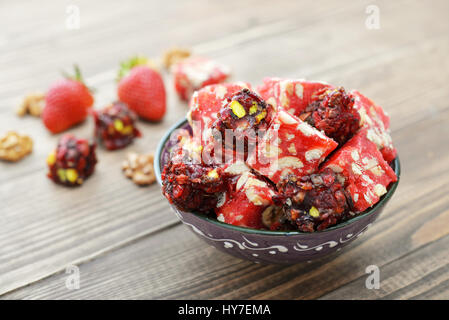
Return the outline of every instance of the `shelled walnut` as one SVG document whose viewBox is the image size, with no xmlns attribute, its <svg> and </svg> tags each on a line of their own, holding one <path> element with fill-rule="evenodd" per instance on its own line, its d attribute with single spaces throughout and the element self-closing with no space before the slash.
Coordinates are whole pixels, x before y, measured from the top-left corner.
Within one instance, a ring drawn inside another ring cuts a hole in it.
<svg viewBox="0 0 449 320">
<path fill-rule="evenodd" d="M 163 64 L 166 69 L 170 69 L 171 66 L 176 63 L 183 59 L 188 58 L 191 54 L 190 50 L 176 47 L 166 51 L 163 56 L 162 59 Z"/>
<path fill-rule="evenodd" d="M 34 92 L 36 93 L 32 93 L 25 96 L 22 103 L 18 109 L 17 110 L 17 115 L 21 117 L 26 116 L 24 115 L 29 114 L 36 117 L 40 117 L 45 104 L 45 94 L 41 92 Z"/>
<path fill-rule="evenodd" d="M 146 154 L 142 155 L 135 153 L 129 153 L 126 160 L 122 163 L 122 169 L 126 177 L 130 178 L 136 184 L 142 186 L 151 184 L 155 182 L 156 178 L 153 165 L 154 161 L 154 156 L 151 154 Z"/>
<path fill-rule="evenodd" d="M 28 136 L 22 136 L 15 132 L 11 131 L 4 136 L 0 138 L 0 160 L 15 162 L 20 160 L 31 152 L 33 147 L 33 143 L 32 139 Z"/>
</svg>

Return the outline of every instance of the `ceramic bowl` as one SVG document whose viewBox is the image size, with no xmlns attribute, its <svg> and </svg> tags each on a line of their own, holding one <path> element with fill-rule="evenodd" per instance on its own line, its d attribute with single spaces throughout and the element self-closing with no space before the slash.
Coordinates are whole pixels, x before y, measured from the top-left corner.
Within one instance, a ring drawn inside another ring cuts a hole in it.
<svg viewBox="0 0 449 320">
<path fill-rule="evenodd" d="M 361 236 L 379 216 L 397 188 L 400 176 L 400 164 L 398 156 L 393 162 L 393 168 L 398 178 L 398 181 L 390 185 L 388 191 L 377 204 L 359 216 L 322 231 L 311 233 L 305 233 L 297 231 L 284 232 L 280 231 L 257 230 L 223 223 L 215 219 L 191 212 L 182 211 L 172 206 L 175 213 L 180 220 L 198 236 L 209 244 L 224 252 L 239 258 L 248 260 L 258 263 L 273 263 L 292 264 L 311 260 L 325 256 L 340 249 Z M 155 170 L 159 184 L 161 184 L 161 170 L 169 158 L 169 152 L 175 143 L 169 138 L 176 129 L 191 129 L 186 120 L 182 119 L 167 132 L 159 144 L 155 160 Z"/>
</svg>

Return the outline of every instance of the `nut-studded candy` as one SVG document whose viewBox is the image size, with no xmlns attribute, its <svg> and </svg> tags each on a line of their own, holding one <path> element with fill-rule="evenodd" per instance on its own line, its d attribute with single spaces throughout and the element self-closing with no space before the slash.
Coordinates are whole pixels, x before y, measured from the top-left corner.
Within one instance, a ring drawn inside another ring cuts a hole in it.
<svg viewBox="0 0 449 320">
<path fill-rule="evenodd" d="M 339 182 L 335 173 L 331 169 L 327 168 L 318 173 L 298 178 L 292 174 L 282 181 L 277 185 L 280 194 L 275 202 L 282 204 L 286 219 L 287 219 L 301 231 L 306 232 L 311 232 L 323 230 L 347 218 L 352 208 L 352 202 L 349 193 L 345 191 L 343 184 Z"/>
<path fill-rule="evenodd" d="M 195 161 L 199 163 L 203 163 L 203 151 L 204 147 L 195 140 L 190 134 L 187 130 L 180 130 L 180 131 L 177 137 L 177 148 L 179 148 L 178 152 L 171 155 L 176 157 L 176 161 L 181 161 L 183 157 L 189 161 Z"/>
<path fill-rule="evenodd" d="M 317 92 L 318 97 L 306 107 L 304 111 L 300 114 L 300 118 L 324 133 L 329 137 L 337 141 L 340 145 L 343 144 L 353 136 L 358 130 L 360 126 L 360 115 L 354 107 L 354 99 L 351 95 L 347 94 L 344 88 L 340 87 L 341 88 L 332 89 L 326 88 Z"/>
<path fill-rule="evenodd" d="M 217 220 L 229 224 L 251 228 L 260 229 L 264 227 L 262 220 L 262 213 L 267 206 L 256 205 L 247 199 L 246 193 L 236 192 L 229 194 L 225 193 L 222 195 L 224 198 L 224 203 L 216 209 Z"/>
<path fill-rule="evenodd" d="M 236 131 L 243 132 L 248 129 L 258 129 L 261 127 L 266 130 L 268 122 L 267 118 L 271 118 L 272 114 L 272 107 L 267 105 L 263 99 L 257 94 L 245 88 L 228 98 L 224 106 L 220 110 L 217 116 L 217 120 L 214 126 L 219 129 L 230 129 Z"/>
<path fill-rule="evenodd" d="M 262 85 L 257 88 L 257 90 L 265 101 L 275 107 L 279 106 L 283 108 L 293 115 L 299 116 L 305 109 L 317 96 L 317 92 L 324 89 L 333 88 L 332 86 L 326 83 L 318 81 L 309 81 L 302 79 L 295 80 L 291 79 L 271 78 L 265 78 Z"/>
<path fill-rule="evenodd" d="M 225 173 L 229 174 L 236 173 L 236 168 L 241 171 L 230 180 L 230 188 L 222 194 L 215 210 L 218 220 L 227 223 L 239 226 L 254 228 L 263 228 L 262 215 L 265 209 L 273 204 L 272 198 L 275 194 L 274 188 L 261 178 L 250 172 L 249 169 L 244 170 L 244 163 L 236 163 L 225 169 Z"/>
<path fill-rule="evenodd" d="M 188 101 L 194 91 L 202 88 L 208 85 L 222 83 L 230 76 L 230 72 L 229 68 L 212 60 L 201 57 L 190 57 L 180 61 L 172 66 L 172 70 L 174 77 L 174 83 L 176 91 L 182 100 Z"/>
<path fill-rule="evenodd" d="M 250 166 L 261 174 L 267 177 L 276 184 L 289 175 L 293 174 L 299 178 L 305 175 L 315 172 L 321 162 L 337 147 L 337 143 L 303 121 L 284 110 L 280 107 L 264 137 L 259 142 L 257 147 L 249 156 L 247 161 Z"/>
<path fill-rule="evenodd" d="M 356 90 L 349 91 L 349 94 L 341 94 L 333 86 L 323 82 L 317 81 L 295 80 L 276 78 L 265 78 L 263 84 L 257 88 L 258 91 L 262 97 L 269 104 L 282 107 L 292 114 L 300 117 L 313 125 L 317 122 L 317 129 L 322 130 L 319 126 L 324 126 L 325 132 L 328 136 L 334 138 L 341 143 L 350 138 L 356 131 L 354 123 L 353 125 L 354 115 L 352 108 L 358 111 L 360 115 L 359 127 L 368 127 L 367 135 L 368 139 L 375 143 L 387 162 L 391 161 L 395 158 L 396 154 L 389 131 L 389 118 L 382 108 Z M 341 116 L 334 117 L 336 108 L 322 108 L 334 98 L 339 96 L 346 97 L 337 104 L 348 106 L 344 108 L 337 108 L 337 113 Z M 335 94 L 329 95 L 327 98 L 322 95 L 327 91 Z M 348 98 L 354 101 L 352 106 L 352 102 L 348 103 L 343 103 L 345 99 L 349 102 Z M 315 111 L 315 120 L 313 120 L 312 111 Z M 331 130 L 336 124 L 337 130 Z M 322 100 L 321 107 L 319 101 Z M 310 110 L 306 110 L 308 106 Z M 320 108 L 322 112 L 318 112 Z M 332 114 L 328 113 L 332 110 Z"/>
<path fill-rule="evenodd" d="M 366 128 L 366 135 L 367 139 L 375 143 L 378 148 L 387 162 L 393 161 L 396 156 L 396 150 L 393 145 L 389 130 L 390 122 L 388 115 L 384 112 L 382 108 L 356 90 L 352 90 L 351 94 L 354 100 L 354 107 L 360 114 L 360 126 Z"/>
<path fill-rule="evenodd" d="M 285 215 L 282 214 L 281 208 L 273 204 L 273 199 L 278 196 L 276 190 L 266 179 L 251 172 L 251 170 L 243 161 L 237 161 L 233 163 L 224 165 L 224 172 L 228 189 L 220 195 L 215 212 L 219 221 L 239 226 L 262 229 L 279 230 L 284 230 L 291 229 L 290 225 L 286 222 Z"/>
<path fill-rule="evenodd" d="M 48 177 L 56 183 L 68 186 L 78 186 L 84 183 L 84 182 L 94 171 L 97 160 L 95 151 L 96 147 L 96 144 L 91 144 L 86 140 L 82 139 L 78 139 L 74 136 L 70 134 L 62 135 L 57 147 L 47 158 L 47 163 L 49 168 Z"/>
<path fill-rule="evenodd" d="M 227 101 L 228 98 L 245 88 L 250 89 L 250 85 L 242 82 L 236 83 L 227 83 L 212 85 L 210 85 L 195 92 L 192 97 L 189 104 L 189 111 L 187 115 L 187 118 L 192 128 L 194 139 L 203 145 L 209 142 L 212 135 L 211 127 L 216 120 L 218 112 Z"/>
<path fill-rule="evenodd" d="M 32 152 L 33 144 L 32 139 L 28 136 L 22 136 L 15 132 L 11 131 L 4 136 L 0 138 L 0 160 L 15 162 L 20 160 L 27 155 Z"/>
<path fill-rule="evenodd" d="M 243 89 L 227 99 L 227 101 L 220 110 L 212 127 L 215 143 L 222 144 L 222 153 L 229 152 L 241 154 L 242 159 L 246 160 L 248 152 L 256 147 L 258 137 L 264 133 L 270 124 L 274 111 L 272 106 L 266 104 L 258 94 L 247 89 Z"/>
<path fill-rule="evenodd" d="M 141 135 L 140 131 L 134 126 L 137 119 L 137 115 L 127 107 L 127 105 L 121 102 L 116 102 L 99 111 L 94 112 L 95 126 L 95 137 L 109 150 L 114 150 L 123 148 L 130 144 L 136 137 L 140 137 Z"/>
<path fill-rule="evenodd" d="M 140 155 L 136 153 L 129 153 L 126 160 L 122 163 L 122 169 L 126 177 L 130 178 L 135 183 L 142 186 L 151 184 L 155 182 L 156 178 L 154 170 L 154 158 L 153 154 Z"/>
<path fill-rule="evenodd" d="M 345 186 L 346 191 L 350 193 L 354 206 L 356 212 L 361 212 L 372 206 L 379 201 L 380 197 L 385 194 L 390 183 L 396 181 L 397 178 L 393 170 L 383 158 L 381 153 L 377 149 L 376 145 L 367 138 L 367 127 L 361 130 L 329 159 L 323 166 L 323 170 L 329 168 L 335 172 L 341 184 Z"/>
<path fill-rule="evenodd" d="M 217 203 L 219 193 L 224 191 L 226 187 L 223 178 L 223 168 L 211 166 L 186 157 L 183 148 L 176 148 L 172 153 L 170 161 L 164 167 L 161 177 L 163 183 L 162 192 L 167 199 L 180 210 L 187 211 L 208 212 L 214 209 Z"/>
</svg>

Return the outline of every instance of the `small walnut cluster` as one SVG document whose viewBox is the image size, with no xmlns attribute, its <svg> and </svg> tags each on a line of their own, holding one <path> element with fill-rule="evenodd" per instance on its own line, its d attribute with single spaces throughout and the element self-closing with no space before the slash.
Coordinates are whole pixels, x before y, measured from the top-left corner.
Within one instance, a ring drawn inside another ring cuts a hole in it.
<svg viewBox="0 0 449 320">
<path fill-rule="evenodd" d="M 126 160 L 122 163 L 122 169 L 126 177 L 130 178 L 136 184 L 142 186 L 151 184 L 155 182 L 156 178 L 153 165 L 154 161 L 154 156 L 151 154 L 145 154 L 141 155 L 136 153 L 129 153 Z"/>
<path fill-rule="evenodd" d="M 45 94 L 41 92 L 34 92 L 36 93 L 32 93 L 25 96 L 22 103 L 18 109 L 17 110 L 17 115 L 21 117 L 26 116 L 24 115 L 29 114 L 36 117 L 40 117 L 42 113 L 45 103 Z"/>
<path fill-rule="evenodd" d="M 170 69 L 171 66 L 180 61 L 184 59 L 189 57 L 191 54 L 190 50 L 181 48 L 177 48 L 175 47 L 165 52 L 162 59 L 163 64 L 166 69 Z"/>
<path fill-rule="evenodd" d="M 11 131 L 4 136 L 0 138 L 0 160 L 15 162 L 20 160 L 30 153 L 32 152 L 33 147 L 33 143 L 32 139 L 28 136 L 22 136 L 15 132 Z"/>
</svg>

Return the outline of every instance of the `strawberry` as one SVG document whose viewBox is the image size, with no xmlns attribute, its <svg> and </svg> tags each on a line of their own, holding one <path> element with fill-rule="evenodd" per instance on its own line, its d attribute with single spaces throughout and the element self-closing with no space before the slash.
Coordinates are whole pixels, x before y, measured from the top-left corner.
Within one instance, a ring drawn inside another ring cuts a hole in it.
<svg viewBox="0 0 449 320">
<path fill-rule="evenodd" d="M 130 109 L 134 110 L 141 118 L 152 121 L 160 121 L 166 113 L 166 92 L 162 77 L 155 69 L 149 60 L 143 57 L 135 57 L 130 60 L 121 64 L 121 68 L 119 72 L 118 95 L 119 99 L 128 105 Z"/>
<path fill-rule="evenodd" d="M 88 115 L 88 110 L 93 104 L 94 100 L 90 91 L 83 82 L 79 68 L 75 65 L 75 76 L 73 77 L 66 76 L 66 78 L 58 81 L 51 86 L 47 92 L 45 98 L 45 106 L 42 115 L 42 119 L 47 129 L 53 133 L 58 133 L 66 130 L 75 125 L 84 121 Z"/>
</svg>

